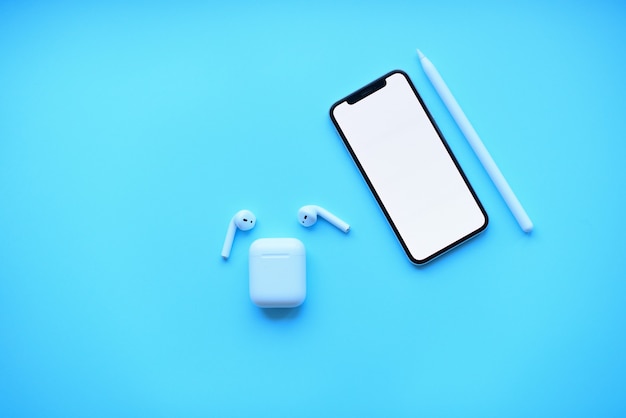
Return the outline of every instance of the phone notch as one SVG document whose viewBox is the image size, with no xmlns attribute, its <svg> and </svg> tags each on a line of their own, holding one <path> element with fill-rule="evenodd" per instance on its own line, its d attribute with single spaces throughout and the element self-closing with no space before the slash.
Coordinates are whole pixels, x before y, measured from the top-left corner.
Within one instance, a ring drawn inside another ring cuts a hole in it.
<svg viewBox="0 0 626 418">
<path fill-rule="evenodd" d="M 381 78 L 369 84 L 358 90 L 346 98 L 346 102 L 350 105 L 352 105 L 358 102 L 368 96 L 385 87 L 388 81 L 385 78 Z"/>
</svg>

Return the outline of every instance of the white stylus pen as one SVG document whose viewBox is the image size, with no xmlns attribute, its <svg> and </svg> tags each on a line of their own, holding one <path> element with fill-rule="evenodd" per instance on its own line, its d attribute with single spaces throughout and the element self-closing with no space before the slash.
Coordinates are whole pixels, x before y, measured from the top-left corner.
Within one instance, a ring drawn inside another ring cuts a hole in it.
<svg viewBox="0 0 626 418">
<path fill-rule="evenodd" d="M 480 161 L 520 226 L 523 231 L 529 233 L 533 228 L 533 224 L 529 217 L 499 169 L 478 135 L 464 113 L 435 67 L 418 48 L 417 51 L 423 70 L 438 93 L 443 102 L 461 130 Z"/>
</svg>

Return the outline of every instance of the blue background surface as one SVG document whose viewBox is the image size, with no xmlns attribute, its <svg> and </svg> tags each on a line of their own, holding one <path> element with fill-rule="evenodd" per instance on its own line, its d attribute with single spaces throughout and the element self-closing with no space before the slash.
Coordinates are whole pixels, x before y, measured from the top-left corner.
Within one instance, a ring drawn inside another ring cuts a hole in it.
<svg viewBox="0 0 626 418">
<path fill-rule="evenodd" d="M 4 1 L 0 6 L 0 417 L 170 416 L 625 416 L 626 410 L 626 252 L 625 236 L 626 124 L 626 4 L 616 1 L 532 1 L 342 2 L 321 0 L 314 2 L 54 2 Z M 486 232 L 423 268 L 411 266 L 327 116 L 331 103 L 396 67 L 410 74 L 492 220 Z M 254 238 L 294 237 L 304 241 L 308 252 L 308 297 L 301 309 L 263 312 L 250 303 L 247 291 L 247 251 Z M 438 68 L 535 223 L 534 233 L 523 234 L 417 63 L 418 46 Z M 299 206 L 320 204 L 352 224 L 347 236 L 324 222 L 305 230 L 295 220 Z M 238 233 L 229 262 L 219 256 L 227 224 L 234 213 L 245 207 L 257 213 L 258 226 L 248 233 Z"/>
</svg>

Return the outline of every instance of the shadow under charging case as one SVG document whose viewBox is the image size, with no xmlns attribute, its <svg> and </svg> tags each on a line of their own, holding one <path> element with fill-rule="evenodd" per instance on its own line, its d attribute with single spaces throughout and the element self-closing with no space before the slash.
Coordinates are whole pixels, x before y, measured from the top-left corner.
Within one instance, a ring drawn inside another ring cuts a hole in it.
<svg viewBox="0 0 626 418">
<path fill-rule="evenodd" d="M 301 305 L 306 297 L 306 254 L 304 244 L 296 238 L 264 238 L 254 241 L 251 245 L 249 251 L 249 286 L 250 298 L 255 305 L 264 308 L 292 308 Z"/>
</svg>

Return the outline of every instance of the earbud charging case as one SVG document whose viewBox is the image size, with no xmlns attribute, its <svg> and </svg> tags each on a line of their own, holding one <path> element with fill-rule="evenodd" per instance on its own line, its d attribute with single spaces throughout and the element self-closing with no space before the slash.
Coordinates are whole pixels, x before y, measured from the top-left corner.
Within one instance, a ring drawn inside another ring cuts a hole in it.
<svg viewBox="0 0 626 418">
<path fill-rule="evenodd" d="M 306 297 L 306 254 L 304 244 L 296 238 L 264 238 L 254 241 L 251 245 L 249 251 L 249 287 L 250 297 L 253 303 L 262 308 L 292 308 L 301 305 Z"/>
</svg>

